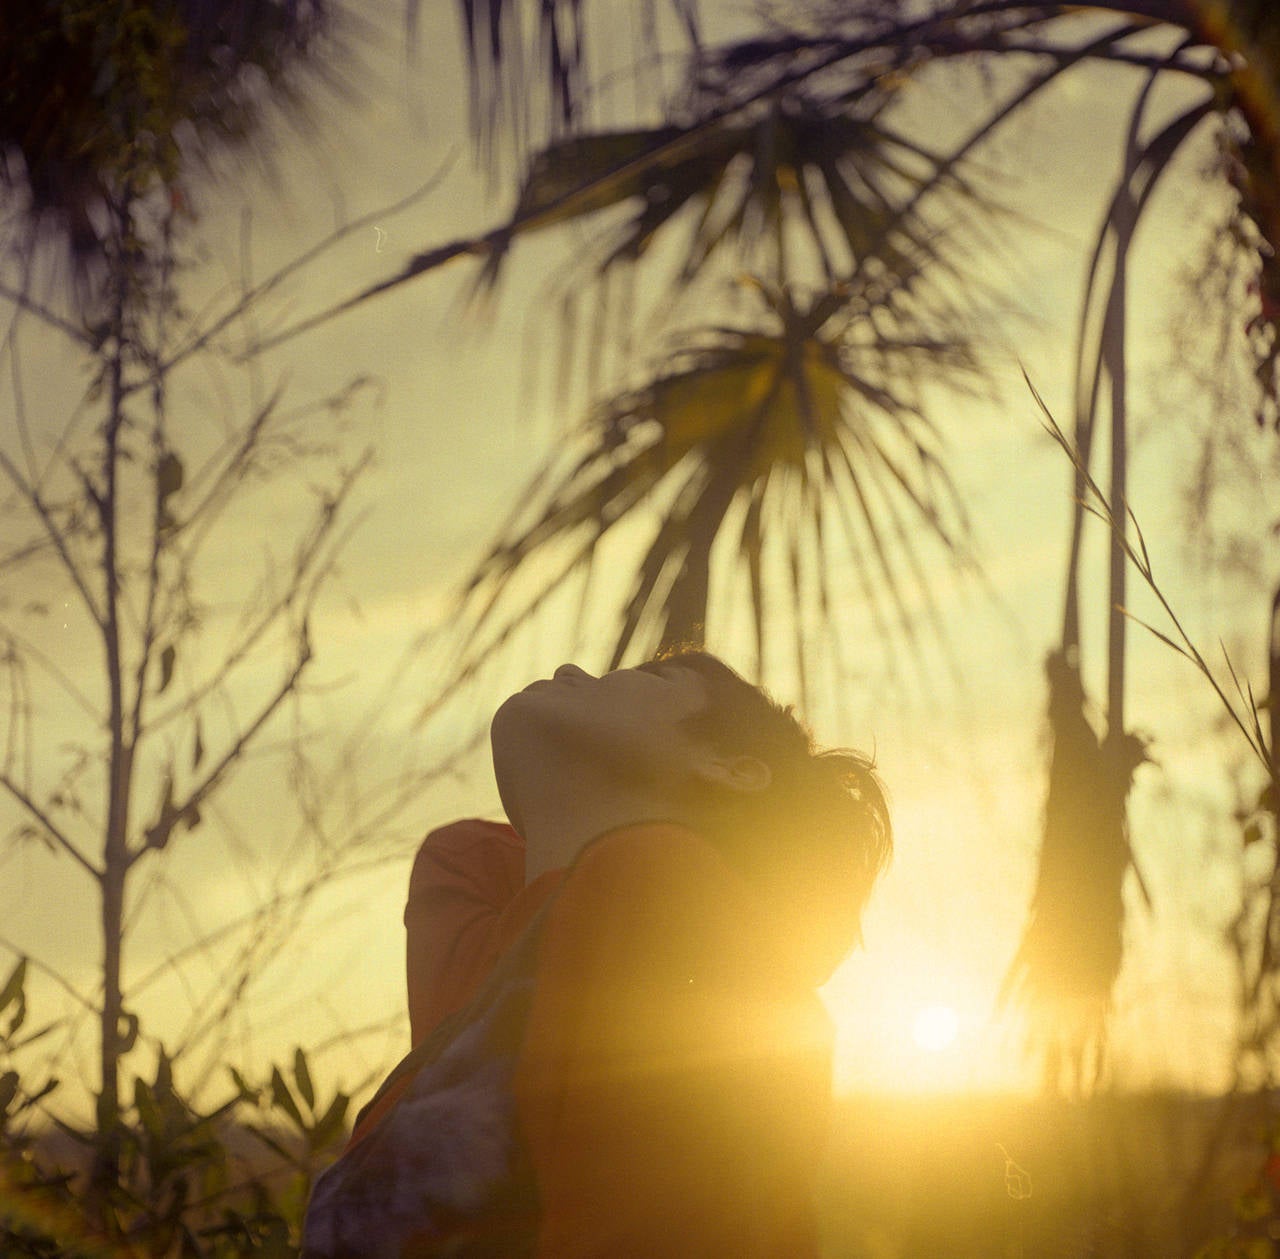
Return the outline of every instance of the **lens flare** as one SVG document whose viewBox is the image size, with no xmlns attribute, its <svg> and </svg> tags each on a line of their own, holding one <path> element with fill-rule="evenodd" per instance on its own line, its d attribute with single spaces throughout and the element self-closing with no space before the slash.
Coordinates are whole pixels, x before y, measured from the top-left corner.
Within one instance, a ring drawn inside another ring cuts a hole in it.
<svg viewBox="0 0 1280 1259">
<path fill-rule="evenodd" d="M 916 1014 L 913 1025 L 913 1038 L 918 1047 L 929 1052 L 940 1052 L 949 1048 L 955 1043 L 959 1029 L 959 1019 L 955 1008 L 944 1004 L 931 1004 L 920 1009 Z"/>
</svg>

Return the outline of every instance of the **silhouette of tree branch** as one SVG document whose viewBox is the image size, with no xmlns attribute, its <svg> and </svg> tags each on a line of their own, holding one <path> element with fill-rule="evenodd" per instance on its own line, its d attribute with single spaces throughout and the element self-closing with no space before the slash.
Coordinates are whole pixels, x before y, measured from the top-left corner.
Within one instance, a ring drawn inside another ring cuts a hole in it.
<svg viewBox="0 0 1280 1259">
<path fill-rule="evenodd" d="M 7 772 L 0 771 L 0 785 L 33 817 L 52 840 L 89 874 L 99 881 L 103 873 L 60 828 L 28 793 L 15 782 Z"/>
<path fill-rule="evenodd" d="M 400 200 L 362 215 L 338 228 L 280 268 L 260 283 L 245 290 L 233 305 L 158 364 L 157 371 L 166 374 L 186 359 L 210 346 L 214 339 L 236 322 L 245 318 L 247 312 L 292 276 L 313 263 L 325 253 L 352 235 L 384 222 L 421 201 L 438 187 L 456 159 L 456 155 L 449 155 L 426 181 Z M 260 351 L 276 343 L 272 338 L 256 342 L 238 356 L 242 361 L 256 357 Z"/>
<path fill-rule="evenodd" d="M 1083 463 L 1078 450 L 1058 424 L 1024 369 L 1023 376 L 1041 414 L 1042 426 L 1071 461 L 1079 474 L 1087 495 L 1085 509 L 1106 525 L 1129 561 L 1158 602 L 1173 626 L 1174 636 L 1161 631 L 1125 609 L 1121 611 L 1194 666 L 1210 685 L 1222 706 L 1270 778 L 1274 778 L 1275 760 L 1259 721 L 1257 705 L 1248 689 L 1242 686 L 1234 666 L 1223 647 L 1223 654 L 1238 694 L 1252 710 L 1247 720 L 1242 716 L 1182 623 L 1157 580 L 1146 542 L 1135 515 L 1127 503 L 1123 507 L 1127 524 L 1116 515 L 1106 495 Z"/>
</svg>

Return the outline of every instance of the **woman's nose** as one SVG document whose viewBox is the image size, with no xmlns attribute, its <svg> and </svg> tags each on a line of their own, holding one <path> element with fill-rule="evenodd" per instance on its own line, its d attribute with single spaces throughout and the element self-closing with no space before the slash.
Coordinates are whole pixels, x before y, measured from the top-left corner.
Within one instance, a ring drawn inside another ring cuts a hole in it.
<svg viewBox="0 0 1280 1259">
<path fill-rule="evenodd" d="M 577 677 L 592 680 L 592 676 L 575 664 L 569 663 L 565 663 L 558 667 L 552 676 L 556 678 L 567 677 Z"/>
</svg>

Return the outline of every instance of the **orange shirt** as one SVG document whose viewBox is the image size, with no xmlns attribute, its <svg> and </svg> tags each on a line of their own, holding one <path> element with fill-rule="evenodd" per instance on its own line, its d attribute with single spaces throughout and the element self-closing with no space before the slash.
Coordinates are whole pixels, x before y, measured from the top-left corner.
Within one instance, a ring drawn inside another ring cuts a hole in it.
<svg viewBox="0 0 1280 1259">
<path fill-rule="evenodd" d="M 566 873 L 547 874 L 524 887 L 522 843 L 509 826 L 468 820 L 431 834 L 415 862 L 406 916 L 411 1019 L 415 1044 L 447 1013 L 465 1004 L 506 946 L 557 889 L 538 944 L 534 993 L 515 1076 L 518 1122 L 534 1168 L 540 1207 L 536 1259 L 804 1259 L 817 1253 L 811 1191 L 821 1157 L 829 1104 L 830 1025 L 815 992 L 793 963 L 786 923 L 710 842 L 680 826 L 658 823 L 625 827 L 594 840 Z"/>
<path fill-rule="evenodd" d="M 470 1001 L 498 958 L 520 934 L 561 881 L 563 871 L 548 872 L 525 888 L 524 841 L 506 824 L 469 818 L 431 832 L 419 849 L 412 869 L 404 920 L 406 928 L 406 966 L 411 1043 L 417 1046 L 441 1020 Z"/>
</svg>

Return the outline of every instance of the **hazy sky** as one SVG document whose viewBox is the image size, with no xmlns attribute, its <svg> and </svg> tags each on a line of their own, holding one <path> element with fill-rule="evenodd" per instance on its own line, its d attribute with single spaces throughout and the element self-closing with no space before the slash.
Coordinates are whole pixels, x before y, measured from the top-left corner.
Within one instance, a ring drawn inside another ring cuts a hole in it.
<svg viewBox="0 0 1280 1259">
<path fill-rule="evenodd" d="M 1027 238 L 1012 291 L 1040 324 L 1009 346 L 1007 328 L 991 327 L 999 402 L 948 404 L 946 429 L 990 591 L 938 569 L 937 583 L 961 677 L 938 670 L 932 691 L 885 688 L 856 651 L 840 704 L 812 712 L 820 740 L 874 748 L 895 807 L 899 852 L 867 921 L 867 948 L 840 971 L 826 994 L 838 1034 L 841 1088 L 1003 1087 L 1022 1079 L 1005 1033 L 985 1029 L 1001 977 L 1018 940 L 1034 875 L 1044 758 L 1042 665 L 1058 631 L 1069 502 L 1068 466 L 1039 429 L 1018 359 L 1062 418 L 1080 274 L 1120 143 L 1108 102 L 1115 81 L 1100 76 L 1056 96 L 1000 149 L 1011 199 L 1034 209 L 1045 230 Z M 376 775 L 378 762 L 432 765 L 461 727 L 481 721 L 505 692 L 476 690 L 453 723 L 420 729 L 411 721 L 431 680 L 426 656 L 381 686 L 475 560 L 539 460 L 565 432 L 547 389 L 529 390 L 529 361 L 550 356 L 544 283 L 566 242 L 531 240 L 516 247 L 497 303 L 464 318 L 466 262 L 418 280 L 273 352 L 260 366 L 265 381 L 287 372 L 292 399 L 324 392 L 361 372 L 380 380 L 380 401 L 355 409 L 349 449 L 372 443 L 378 458 L 360 499 L 365 515 L 312 630 L 319 656 L 310 711 L 336 737 L 376 702 L 379 732 L 361 772 Z M 199 192 L 199 240 L 209 257 L 189 281 L 193 308 L 238 272 L 241 213 L 250 205 L 253 269 L 260 278 L 343 222 L 392 203 L 438 171 L 439 186 L 410 211 L 345 239 L 271 307 L 286 323 L 393 271 L 413 251 L 492 226 L 510 207 L 505 185 L 487 186 L 467 151 L 465 105 L 450 7 L 424 5 L 415 103 L 408 103 L 393 4 L 386 45 L 362 104 L 327 106 L 317 135 L 289 141 L 272 182 L 248 172 Z M 1219 812 L 1225 780 L 1213 699 L 1189 667 L 1139 629 L 1132 633 L 1131 723 L 1155 736 L 1156 764 L 1138 776 L 1135 843 L 1157 910 L 1132 916 L 1130 958 L 1118 990 L 1117 1068 L 1125 1082 L 1222 1083 L 1231 976 L 1213 937 L 1233 908 L 1238 872 L 1226 856 L 1234 836 Z M 482 755 L 431 789 L 378 840 L 398 856 L 323 898 L 233 1027 L 237 1047 L 260 1059 L 318 1043 L 339 1030 L 392 1019 L 403 1009 L 401 904 L 414 838 L 451 815 L 496 812 L 495 793 Z M 1196 574 L 1180 531 L 1182 486 L 1192 452 L 1190 405 L 1168 372 L 1170 280 L 1187 254 L 1196 205 L 1172 197 L 1147 229 L 1133 276 L 1144 332 L 1135 338 L 1135 507 L 1169 591 L 1203 645 L 1249 633 L 1242 662 L 1257 679 L 1263 600 Z M 221 813 L 260 868 L 231 872 L 227 849 L 192 834 L 167 857 L 188 901 L 139 918 L 129 965 L 136 976 L 165 959 L 196 917 L 207 928 L 270 889 L 273 868 L 304 869 L 314 855 L 289 847 L 280 761 L 251 764 Z M 86 985 L 97 946 L 90 896 L 67 865 L 28 847 L 0 866 L 0 934 Z M 212 585 L 233 606 L 258 568 L 264 537 L 297 521 L 288 500 L 263 495 L 230 529 Z M 23 338 L 30 405 L 56 433 L 84 379 L 60 342 L 29 327 Z M 324 1061 L 348 1085 L 391 1062 L 407 1045 L 404 1022 Z M 184 373 L 175 410 L 193 442 L 224 402 L 220 378 L 196 367 Z M 1102 554 L 1093 546 L 1085 575 L 1089 683 L 1100 680 Z M 562 629 L 548 623 L 537 648 L 508 663 L 512 685 L 546 672 L 570 652 Z M 147 1025 L 168 1038 L 186 998 L 180 983 L 153 988 Z M 945 1027 L 953 1010 L 957 1038 L 940 1050 L 920 1046 L 916 1024 Z M 92 659 L 89 642 L 69 623 L 58 640 L 69 665 Z M 51 719 L 43 747 L 55 749 L 64 730 Z M 949 109 L 943 92 L 920 108 Z M 734 658 L 732 638 L 710 644 Z M 599 664 L 590 642 L 581 662 Z"/>
</svg>

